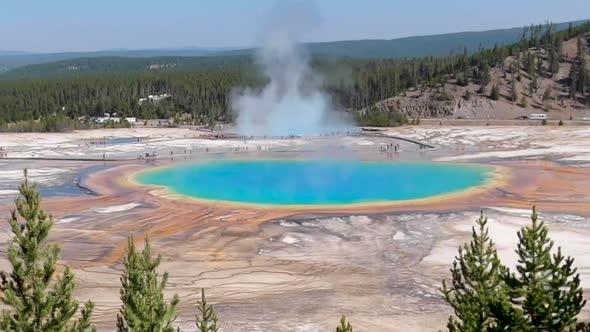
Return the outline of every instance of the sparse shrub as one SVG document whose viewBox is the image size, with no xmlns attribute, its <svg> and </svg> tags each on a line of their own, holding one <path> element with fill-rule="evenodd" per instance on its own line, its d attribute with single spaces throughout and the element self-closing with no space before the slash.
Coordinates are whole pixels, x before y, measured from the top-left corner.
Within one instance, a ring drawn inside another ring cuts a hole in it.
<svg viewBox="0 0 590 332">
<path fill-rule="evenodd" d="M 468 85 L 469 83 L 469 81 L 467 75 L 463 73 L 462 73 L 457 76 L 457 85 L 464 87 Z"/>
<path fill-rule="evenodd" d="M 435 98 L 439 101 L 452 101 L 455 99 L 444 90 L 436 94 Z"/>
<path fill-rule="evenodd" d="M 470 90 L 468 89 L 465 94 L 464 97 L 464 98 L 466 101 L 470 101 L 472 97 L 472 94 Z"/>
<path fill-rule="evenodd" d="M 391 127 L 400 126 L 408 123 L 409 120 L 406 114 L 395 110 L 390 109 L 386 110 L 380 110 L 374 107 L 368 109 L 363 112 L 356 115 L 356 121 L 359 125 L 363 126 L 386 127 Z"/>
<path fill-rule="evenodd" d="M 478 94 L 480 95 L 484 95 L 485 93 L 485 85 L 482 84 L 477 91 Z"/>
<path fill-rule="evenodd" d="M 549 89 L 546 89 L 543 95 L 543 101 L 548 101 L 552 100 L 552 96 L 551 89 L 547 88 Z"/>
</svg>

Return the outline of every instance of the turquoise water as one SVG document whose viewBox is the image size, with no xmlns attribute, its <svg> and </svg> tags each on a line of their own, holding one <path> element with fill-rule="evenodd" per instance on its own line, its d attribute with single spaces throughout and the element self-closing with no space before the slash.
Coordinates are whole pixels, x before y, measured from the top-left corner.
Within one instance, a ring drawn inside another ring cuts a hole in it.
<svg viewBox="0 0 590 332">
<path fill-rule="evenodd" d="M 403 163 L 344 161 L 294 161 L 265 160 L 261 161 L 219 161 L 176 165 L 171 167 L 140 173 L 136 179 L 143 184 L 164 186 L 176 193 L 202 199 L 273 205 L 322 205 L 362 203 L 419 199 L 459 191 L 484 184 L 493 168 L 482 166 L 430 163 Z"/>
</svg>

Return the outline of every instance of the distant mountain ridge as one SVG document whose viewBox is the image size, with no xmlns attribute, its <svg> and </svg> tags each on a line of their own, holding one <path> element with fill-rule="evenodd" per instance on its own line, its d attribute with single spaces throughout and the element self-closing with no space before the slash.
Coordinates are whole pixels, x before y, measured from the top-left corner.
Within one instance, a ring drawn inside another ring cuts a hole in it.
<svg viewBox="0 0 590 332">
<path fill-rule="evenodd" d="M 237 55 L 213 56 L 171 56 L 149 57 L 118 57 L 112 56 L 76 58 L 54 62 L 29 65 L 10 70 L 2 74 L 0 69 L 0 79 L 46 78 L 59 77 L 67 77 L 97 74 L 120 73 L 127 73 L 173 71 L 208 70 L 237 68 L 244 65 L 251 65 L 253 62 L 251 57 L 246 55 L 236 54 Z"/>
<path fill-rule="evenodd" d="M 24 53 L 12 52 L 12 54 L 4 54 L 0 50 L 0 64 L 12 69 L 24 66 L 38 64 L 54 62 L 79 58 L 117 57 L 134 58 L 141 58 L 167 56 L 204 56 L 222 52 L 218 50 L 200 49 L 157 49 L 151 50 L 110 50 L 90 52 L 72 52 L 50 53 Z"/>
<path fill-rule="evenodd" d="M 306 44 L 311 53 L 317 55 L 336 55 L 354 58 L 399 58 L 449 55 L 453 52 L 461 52 L 465 50 L 470 53 L 476 52 L 481 48 L 490 48 L 496 45 L 503 45 L 515 42 L 521 37 L 525 27 L 517 27 L 519 28 L 499 29 L 484 31 L 476 31 L 407 37 L 385 40 L 384 39 L 339 41 Z M 575 26 L 586 22 L 589 20 L 580 20 L 555 24 L 557 30 L 564 30 L 571 24 Z"/>
<path fill-rule="evenodd" d="M 78 71 L 86 73 L 124 70 L 133 71 L 151 70 L 150 65 L 164 65 L 161 69 L 201 68 L 234 62 L 229 61 L 205 59 L 199 60 L 194 57 L 204 57 L 208 58 L 230 56 L 233 61 L 239 57 L 250 58 L 255 49 L 210 49 L 187 48 L 183 49 L 111 50 L 92 52 L 73 52 L 42 54 L 24 54 L 0 55 L 0 77 L 13 78 L 60 75 Z M 431 56 L 442 56 L 465 50 L 471 53 L 483 48 L 512 43 L 519 39 L 525 28 L 500 29 L 475 32 L 464 32 L 435 35 L 408 37 L 394 39 L 358 40 L 308 43 L 303 44 L 313 56 L 341 57 L 359 59 L 390 58 L 407 58 Z M 555 24 L 558 30 L 563 30 L 570 24 L 575 26 L 587 22 L 585 20 Z M 243 63 L 243 58 L 239 58 L 238 63 Z"/>
<path fill-rule="evenodd" d="M 8 50 L 0 50 L 0 56 L 8 56 L 21 55 L 32 54 L 29 52 L 20 51 Z"/>
</svg>

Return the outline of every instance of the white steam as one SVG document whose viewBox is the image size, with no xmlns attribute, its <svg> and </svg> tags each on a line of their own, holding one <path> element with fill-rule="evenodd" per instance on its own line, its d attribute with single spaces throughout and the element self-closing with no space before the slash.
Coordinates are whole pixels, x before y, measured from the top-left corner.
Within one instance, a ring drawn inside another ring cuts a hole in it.
<svg viewBox="0 0 590 332">
<path fill-rule="evenodd" d="M 261 90 L 246 89 L 232 93 L 231 105 L 236 118 L 238 132 L 243 135 L 252 136 L 318 135 L 353 130 L 352 123 L 343 112 L 336 112 L 329 96 L 321 90 L 322 78 L 319 74 L 313 72 L 309 63 L 309 57 L 299 45 L 299 39 L 306 29 L 313 28 L 319 19 L 314 4 L 307 1 L 282 1 L 272 11 L 270 23 L 263 38 L 263 45 L 257 53 L 257 58 L 270 82 Z"/>
</svg>

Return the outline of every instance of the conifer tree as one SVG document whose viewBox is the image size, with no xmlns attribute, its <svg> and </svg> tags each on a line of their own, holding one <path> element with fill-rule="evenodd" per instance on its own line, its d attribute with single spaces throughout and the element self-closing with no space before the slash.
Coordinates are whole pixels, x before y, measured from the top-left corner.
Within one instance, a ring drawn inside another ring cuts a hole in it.
<svg viewBox="0 0 590 332">
<path fill-rule="evenodd" d="M 577 85 L 578 85 L 577 80 L 577 71 L 574 65 L 570 71 L 569 77 L 570 83 L 569 95 L 570 99 L 574 100 L 576 99 Z"/>
<path fill-rule="evenodd" d="M 347 321 L 345 316 L 342 316 L 340 320 L 340 324 L 337 326 L 336 331 L 337 332 L 353 332 L 353 329 L 350 323 Z"/>
<path fill-rule="evenodd" d="M 176 318 L 176 308 L 179 302 L 178 296 L 174 295 L 173 299 L 167 304 L 163 292 L 167 284 L 168 274 L 164 273 L 160 279 L 157 269 L 161 261 L 161 256 L 152 257 L 151 247 L 148 237 L 145 238 L 145 245 L 143 251 L 137 251 L 132 235 L 128 239 L 128 250 L 123 264 L 125 269 L 121 278 L 122 288 L 119 295 L 123 304 L 117 319 L 117 328 L 119 332 L 172 332 L 176 331 L 173 325 Z"/>
<path fill-rule="evenodd" d="M 585 92 L 586 85 L 588 78 L 585 49 L 581 38 L 578 38 L 577 43 L 577 56 L 576 65 L 578 81 L 578 91 L 584 94 Z"/>
<path fill-rule="evenodd" d="M 513 104 L 517 102 L 518 98 L 518 91 L 516 85 L 516 81 L 517 80 L 513 79 L 511 85 L 511 100 L 513 103 Z"/>
<path fill-rule="evenodd" d="M 549 70 L 552 75 L 554 75 L 558 73 L 560 65 L 560 57 L 556 49 L 552 47 L 549 53 Z"/>
<path fill-rule="evenodd" d="M 563 331 L 574 328 L 577 321 L 576 317 L 580 312 L 585 303 L 583 299 L 579 275 L 573 265 L 573 258 L 563 256 L 560 248 L 552 255 L 552 251 L 554 244 L 548 237 L 548 230 L 543 222 L 539 222 L 535 209 L 533 209 L 532 224 L 522 229 L 518 232 L 519 241 L 516 252 L 518 256 L 517 274 L 513 274 L 506 271 L 503 278 L 510 288 L 511 302 L 518 308 L 525 320 L 521 326 L 510 326 L 511 330 L 528 331 Z"/>
<path fill-rule="evenodd" d="M 201 291 L 201 301 L 199 302 L 198 311 L 196 315 L 196 325 L 199 332 L 217 332 L 218 330 L 217 324 L 218 320 L 216 312 L 213 306 L 207 303 L 204 288 Z"/>
<path fill-rule="evenodd" d="M 498 85 L 493 85 L 491 90 L 490 97 L 493 100 L 499 100 L 500 95 L 499 94 L 499 90 Z"/>
<path fill-rule="evenodd" d="M 528 98 L 527 100 L 526 96 L 523 95 L 521 98 L 521 106 L 525 108 L 528 107 Z"/>
<path fill-rule="evenodd" d="M 25 179 L 19 190 L 20 195 L 16 201 L 16 211 L 12 211 L 11 218 L 7 221 L 11 227 L 14 237 L 8 248 L 8 259 L 12 267 L 12 273 L 0 272 L 0 302 L 8 308 L 1 313 L 0 331 L 31 332 L 55 331 L 60 332 L 78 332 L 94 330 L 90 320 L 93 309 L 93 302 L 87 302 L 81 312 L 81 318 L 73 319 L 79 307 L 79 303 L 73 299 L 73 293 L 75 286 L 74 275 L 67 266 L 60 276 L 56 271 L 56 264 L 60 256 L 60 249 L 57 245 L 47 244 L 47 239 L 53 225 L 53 217 L 42 209 L 40 192 L 35 184 L 30 184 L 25 169 Z M 22 224 L 19 219 L 23 219 Z"/>
<path fill-rule="evenodd" d="M 488 62 L 484 62 L 482 66 L 482 71 L 481 84 L 482 86 L 486 86 L 491 80 L 491 75 L 489 65 L 486 63 Z"/>
<path fill-rule="evenodd" d="M 531 80 L 529 84 L 529 93 L 532 98 L 533 94 L 537 91 L 537 76 L 535 72 L 532 76 Z"/>
<path fill-rule="evenodd" d="M 449 331 L 466 332 L 493 331 L 497 323 L 491 313 L 492 306 L 496 307 L 497 311 L 505 312 L 507 316 L 511 316 L 512 309 L 510 305 L 506 286 L 502 279 L 502 267 L 493 242 L 489 237 L 487 225 L 488 221 L 482 214 L 476 222 L 477 226 L 472 228 L 472 239 L 470 243 L 461 247 L 451 269 L 452 280 L 450 286 L 443 280 L 441 291 L 446 302 L 450 304 L 454 311 L 454 316 L 449 317 L 447 327 Z"/>
</svg>

